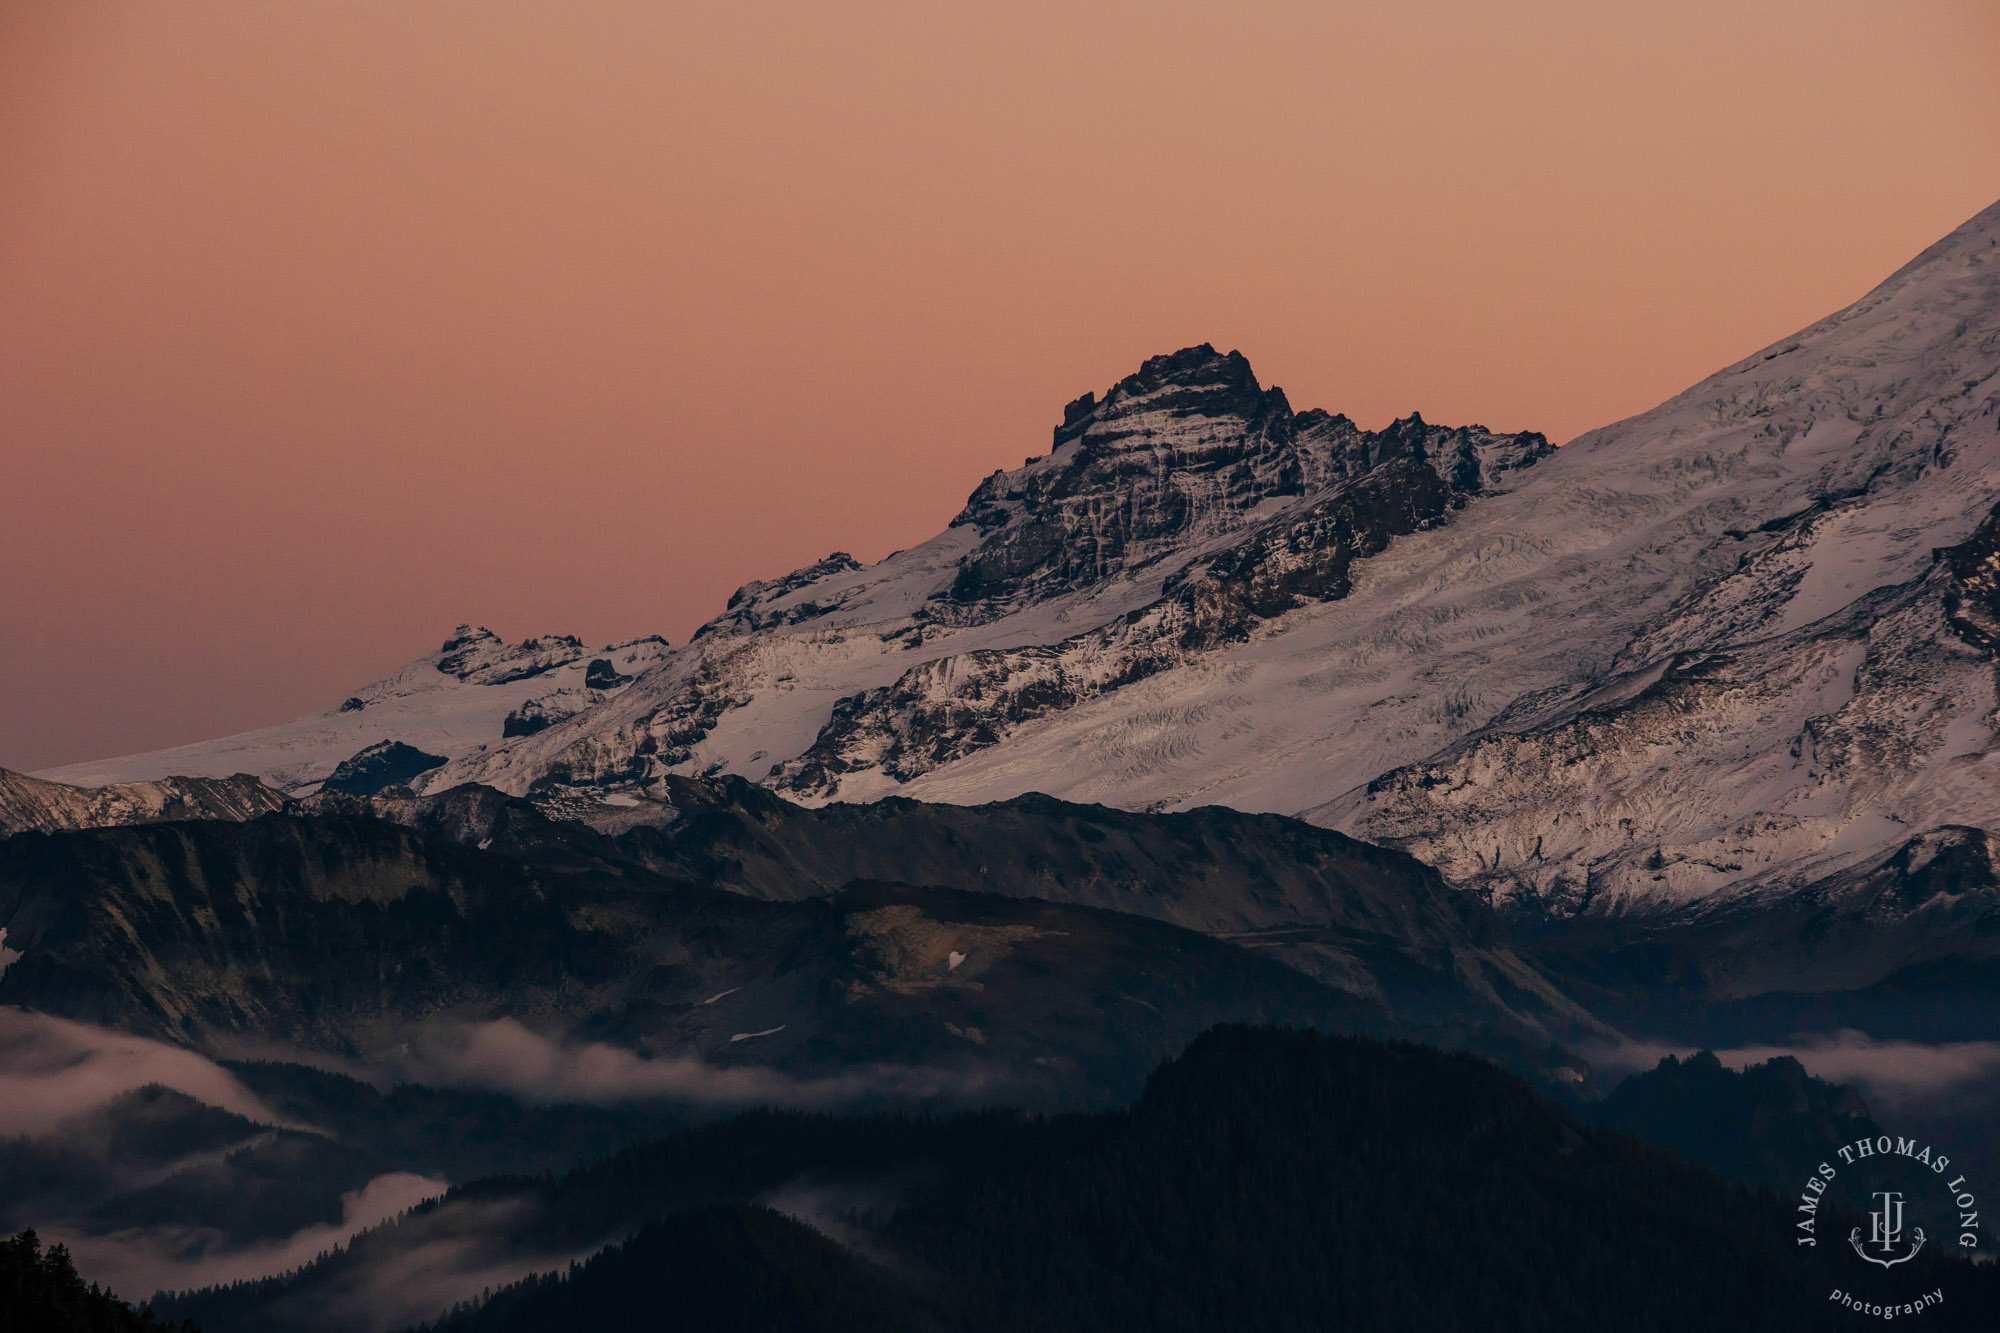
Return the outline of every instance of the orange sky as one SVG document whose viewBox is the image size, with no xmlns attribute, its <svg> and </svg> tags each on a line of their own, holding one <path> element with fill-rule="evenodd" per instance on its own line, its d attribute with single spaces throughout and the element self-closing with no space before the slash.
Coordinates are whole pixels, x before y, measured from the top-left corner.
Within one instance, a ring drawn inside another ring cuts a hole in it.
<svg viewBox="0 0 2000 1333">
<path fill-rule="evenodd" d="M 506 634 L 685 635 L 738 585 L 843 549 L 869 560 L 939 530 L 981 476 L 1044 449 L 1063 402 L 1131 371 L 1144 356 L 1203 340 L 1243 350 L 1267 384 L 1375 426 L 1401 413 L 1567 436 L 1640 409 L 1846 302 L 2000 194 L 2000 7 L 1991 0 L 1575 0 L 1103 4 L 535 3 L 0 0 L 0 766 L 28 768 L 195 739 L 322 708 L 475 620 Z"/>
</svg>

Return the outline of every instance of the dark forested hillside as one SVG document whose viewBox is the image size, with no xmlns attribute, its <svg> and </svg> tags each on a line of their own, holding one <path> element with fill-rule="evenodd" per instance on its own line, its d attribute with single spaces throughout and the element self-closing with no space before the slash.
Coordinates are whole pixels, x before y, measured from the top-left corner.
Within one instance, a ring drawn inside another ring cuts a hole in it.
<svg viewBox="0 0 2000 1333">
<path fill-rule="evenodd" d="M 558 1329 L 592 1330 L 661 1327 L 716 1333 L 913 1333 L 926 1323 L 901 1285 L 814 1229 L 768 1209 L 743 1205 L 723 1205 L 675 1214 L 562 1273 L 530 1279 L 501 1291 L 487 1302 L 427 1326 L 425 1333 L 546 1333 Z"/>
<path fill-rule="evenodd" d="M 1840 1272 L 1834 1254 L 1798 1257 L 1787 1202 L 1747 1192 L 1621 1136 L 1579 1124 L 1510 1075 L 1471 1057 L 1309 1034 L 1227 1028 L 1209 1034 L 1153 1076 L 1140 1103 L 1100 1142 L 939 1197 L 899 1217 L 890 1230 L 914 1255 L 957 1278 L 953 1309 L 972 1326 L 991 1329 L 1203 1330 L 1216 1328 L 1418 1330 L 1784 1329 L 1813 1326 Z M 2000 1295 L 1992 1276 L 1958 1264 L 1942 1281 L 1967 1303 Z"/>
<path fill-rule="evenodd" d="M 58 1244 L 44 1249 L 34 1231 L 30 1230 L 9 1238 L 0 1238 L 0 1329 L 8 1333 L 200 1333 L 191 1322 L 165 1326 L 148 1310 L 136 1311 L 126 1302 L 79 1275 L 66 1248 Z"/>
</svg>

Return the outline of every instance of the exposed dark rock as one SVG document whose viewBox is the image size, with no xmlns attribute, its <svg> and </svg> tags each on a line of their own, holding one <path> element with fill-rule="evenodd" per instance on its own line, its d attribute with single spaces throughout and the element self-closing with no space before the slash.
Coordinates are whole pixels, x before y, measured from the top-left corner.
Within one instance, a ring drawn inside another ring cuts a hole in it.
<svg viewBox="0 0 2000 1333">
<path fill-rule="evenodd" d="M 1995 508 L 1967 541 L 1937 552 L 1951 581 L 1943 595 L 1948 624 L 1964 641 L 1992 655 L 2000 652 L 2000 505 Z"/>
<path fill-rule="evenodd" d="M 544 730 L 570 713 L 552 713 L 541 700 L 531 700 L 510 712 L 503 721 L 502 734 L 503 738 L 532 735 Z"/>
<path fill-rule="evenodd" d="M 608 693 L 622 689 L 637 677 L 619 672 L 611 658 L 594 658 L 587 664 L 582 687 L 564 686 L 529 700 L 509 713 L 503 721 L 502 736 L 506 738 L 536 734 L 604 700 Z M 646 664 L 642 661 L 637 670 L 644 670 Z M 665 641 L 656 639 L 663 647 Z"/>
<path fill-rule="evenodd" d="M 1433 426 L 1414 414 L 1375 432 L 1327 411 L 1294 412 L 1280 389 L 1262 387 L 1242 354 L 1201 345 L 1150 360 L 1103 395 L 1083 394 L 1065 407 L 1049 454 L 986 478 L 951 525 L 975 540 L 948 542 L 955 564 L 865 569 L 843 552 L 775 580 L 744 585 L 701 632 L 689 667 L 648 677 L 653 707 L 538 760 L 540 789 L 643 785 L 690 765 L 724 714 L 793 679 L 768 673 L 769 656 L 717 642 L 800 625 L 836 635 L 862 630 L 909 656 L 899 680 L 856 679 L 803 753 L 715 755 L 716 771 L 769 761 L 768 781 L 799 795 L 840 796 L 846 775 L 868 770 L 902 783 L 1005 739 L 1013 729 L 1184 664 L 1294 609 L 1349 594 L 1352 563 L 1379 553 L 1391 539 L 1443 521 L 1473 499 L 1509 487 L 1516 472 L 1553 452 L 1544 436 Z M 940 657 L 931 640 L 1064 599 L 1059 622 L 1077 627 L 1071 638 L 1047 643 L 1048 620 L 1024 619 L 977 650 Z M 525 734 L 538 720 L 522 715 L 508 733 Z"/>
<path fill-rule="evenodd" d="M 629 683 L 634 677 L 618 673 L 609 659 L 599 658 L 590 661 L 586 669 L 585 684 L 588 689 L 612 690 Z"/>
<path fill-rule="evenodd" d="M 439 669 L 447 674 L 455 674 L 464 663 L 467 654 L 478 649 L 499 646 L 504 642 L 496 634 L 485 628 L 462 624 L 441 644 L 439 652 L 443 655 L 439 663 Z"/>
<path fill-rule="evenodd" d="M 404 785 L 417 776 L 445 764 L 448 760 L 443 756 L 429 754 L 401 742 L 390 740 L 366 747 L 340 764 L 321 784 L 321 790 L 360 796 L 372 795 L 387 788 Z"/>
<path fill-rule="evenodd" d="M 1303 605 L 1345 597 L 1351 586 L 1349 572 L 1352 562 L 1381 552 L 1394 536 L 1406 535 L 1442 517 L 1461 497 L 1429 466 L 1420 446 L 1405 455 L 1385 461 L 1352 484 L 1296 516 L 1261 529 L 1192 572 L 1167 583 L 1188 613 L 1178 638 L 1181 647 L 1197 650 L 1248 637 L 1254 625 Z"/>
<path fill-rule="evenodd" d="M 538 675 L 573 662 L 586 655 L 581 641 L 571 634 L 531 638 L 510 646 L 489 630 L 463 625 L 441 646 L 437 670 L 463 681 L 485 685 L 501 684 Z"/>
<path fill-rule="evenodd" d="M 567 751 L 553 762 L 536 788 L 545 792 L 575 783 L 599 784 L 647 780 L 656 767 L 683 764 L 693 758 L 693 748 L 703 740 L 727 711 L 751 701 L 753 683 L 731 669 L 734 653 L 705 657 L 667 703 L 646 719 L 644 731 L 627 748 L 621 736 L 587 743 Z"/>
</svg>

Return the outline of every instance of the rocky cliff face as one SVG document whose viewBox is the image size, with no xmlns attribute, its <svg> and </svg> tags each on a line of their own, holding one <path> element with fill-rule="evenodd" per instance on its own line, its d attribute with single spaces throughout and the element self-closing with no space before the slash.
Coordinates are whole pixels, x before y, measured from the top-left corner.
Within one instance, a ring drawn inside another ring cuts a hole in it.
<svg viewBox="0 0 2000 1333">
<path fill-rule="evenodd" d="M 1362 431 L 1346 418 L 1317 411 L 1294 415 L 1281 389 L 1261 389 L 1245 357 L 1203 345 L 1152 359 L 1098 400 L 1089 394 L 1068 405 L 1047 459 L 987 479 L 952 523 L 980 533 L 978 547 L 960 560 L 947 593 L 924 608 L 927 618 L 942 621 L 993 618 L 1022 603 L 1091 589 L 1124 572 L 1255 524 L 1279 506 L 1354 481 L 1393 459 L 1431 470 L 1437 486 L 1467 498 L 1492 487 L 1498 475 L 1533 462 L 1549 450 L 1540 436 L 1497 436 L 1483 430 L 1440 430 L 1413 416 L 1379 433 Z M 1433 499 L 1430 518 L 1443 511 Z"/>
<path fill-rule="evenodd" d="M 1394 537 L 1417 531 L 1465 500 L 1430 467 L 1418 441 L 1412 454 L 1393 457 L 1281 519 L 1260 525 L 1211 559 L 1178 568 L 1162 582 L 1162 598 L 1111 623 L 1048 646 L 979 650 L 923 662 L 886 687 L 842 699 L 808 751 L 772 772 L 778 789 L 818 799 L 840 795 L 842 774 L 875 772 L 904 783 L 991 745 L 1033 719 L 1058 713 L 1201 657 L 1227 643 L 1247 641 L 1260 624 L 1302 606 L 1347 595 L 1353 562 L 1381 552 Z M 950 595 L 957 601 L 964 591 L 956 581 Z"/>
</svg>

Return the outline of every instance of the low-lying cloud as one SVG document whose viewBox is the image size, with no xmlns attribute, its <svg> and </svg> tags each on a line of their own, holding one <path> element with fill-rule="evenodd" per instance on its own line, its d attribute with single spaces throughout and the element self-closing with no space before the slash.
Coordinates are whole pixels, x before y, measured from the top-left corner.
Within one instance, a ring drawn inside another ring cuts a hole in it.
<svg viewBox="0 0 2000 1333">
<path fill-rule="evenodd" d="M 407 1210 L 449 1188 L 443 1179 L 402 1171 L 378 1176 L 342 1197 L 341 1219 L 278 1238 L 235 1245 L 216 1227 L 168 1224 L 97 1233 L 76 1219 L 90 1215 L 49 1199 L 33 1219 L 46 1241 L 68 1244 L 84 1274 L 130 1299 L 288 1273 L 343 1245 L 349 1253 L 316 1273 L 298 1298 L 339 1327 L 383 1332 L 433 1317 L 455 1302 L 580 1256 L 527 1246 L 518 1226 L 528 1199 L 459 1200 L 410 1216 Z M 516 1020 L 423 1024 L 389 1054 L 363 1063 L 347 1062 L 348 1071 L 386 1086 L 401 1082 L 498 1092 L 534 1104 L 672 1101 L 719 1112 L 759 1105 L 828 1109 L 993 1099 L 1003 1087 L 994 1067 L 969 1064 L 935 1067 L 876 1064 L 808 1078 L 753 1064 L 712 1064 L 694 1057 L 650 1057 L 601 1042 L 577 1042 L 536 1032 Z M 160 1084 L 261 1125 L 290 1125 L 224 1067 L 196 1052 L 66 1019 L 0 1006 L 0 1133 L 55 1144 L 75 1132 L 78 1119 L 147 1084 Z M 801 1182 L 774 1200 L 823 1227 L 838 1228 L 881 1206 L 883 1184 Z M 392 1244 L 352 1244 L 355 1235 L 401 1215 Z M 194 1157 L 148 1166 L 153 1174 L 170 1173 Z M 266 1057 L 299 1059 L 303 1053 L 272 1051 Z"/>
<path fill-rule="evenodd" d="M 417 1217 L 406 1218 L 397 1228 L 391 1245 L 369 1247 L 361 1262 L 343 1266 L 303 1296 L 306 1304 L 317 1311 L 319 1327 L 337 1327 L 352 1333 L 386 1333 L 437 1317 L 456 1303 L 478 1298 L 485 1289 L 503 1287 L 533 1273 L 560 1269 L 591 1252 L 524 1252 L 508 1242 L 509 1233 L 533 1206 L 521 1199 L 459 1200 Z"/>
<path fill-rule="evenodd" d="M 1929 1101 L 2000 1071 L 2000 1041 L 1976 1041 L 1929 1044 L 1907 1041 L 1878 1041 L 1861 1032 L 1844 1031 L 1792 1046 L 1748 1047 L 1717 1053 L 1725 1063 L 1737 1068 L 1786 1055 L 1796 1057 L 1810 1073 L 1827 1081 L 1857 1085 L 1872 1102 L 1890 1108 L 1914 1101 Z"/>
<path fill-rule="evenodd" d="M 765 1105 L 825 1109 L 870 1102 L 920 1103 L 973 1101 L 997 1094 L 1005 1076 L 992 1065 L 920 1066 L 874 1063 L 816 1077 L 799 1077 L 759 1064 L 716 1065 L 692 1056 L 647 1056 L 603 1042 L 576 1042 L 536 1032 L 514 1019 L 480 1022 L 430 1022 L 410 1030 L 401 1044 L 369 1061 L 331 1060 L 298 1050 L 259 1049 L 256 1056 L 336 1069 L 384 1087 L 407 1083 L 503 1093 L 533 1104 L 674 1101 L 716 1110 Z M 0 1135 L 41 1136 L 127 1092 L 149 1084 L 161 1085 L 263 1124 L 295 1128 L 223 1067 L 197 1052 L 121 1032 L 0 1005 Z"/>
<path fill-rule="evenodd" d="M 536 1273 L 558 1270 L 602 1247 L 551 1252 L 526 1240 L 540 1205 L 525 1195 L 447 1200 L 416 1214 L 406 1210 L 439 1193 L 442 1183 L 414 1175 L 381 1176 L 350 1197 L 340 1224 L 307 1228 L 279 1243 L 190 1256 L 210 1238 L 189 1229 L 160 1227 L 96 1237 L 51 1233 L 71 1246 L 86 1273 L 100 1267 L 124 1282 L 136 1298 L 295 1271 L 298 1276 L 260 1314 L 275 1323 L 355 1333 L 390 1333 L 437 1317 L 453 1306 Z M 399 1219 L 388 1233 L 365 1234 L 389 1219 Z"/>
<path fill-rule="evenodd" d="M 0 1006 L 0 1135 L 43 1135 L 71 1118 L 94 1109 L 124 1093 L 148 1084 L 162 1084 L 209 1104 L 266 1124 L 283 1124 L 282 1119 L 223 1068 L 196 1053 L 154 1041 L 9 1006 Z"/>
<path fill-rule="evenodd" d="M 819 1077 L 800 1078 L 760 1065 L 717 1066 L 694 1057 L 649 1057 L 603 1043 L 573 1043 L 544 1036 L 509 1018 L 480 1023 L 426 1025 L 380 1064 L 390 1080 L 500 1092 L 530 1103 L 580 1102 L 601 1105 L 663 1099 L 718 1109 L 766 1105 L 821 1109 L 874 1101 L 914 1102 L 963 1101 L 986 1095 L 999 1086 L 1000 1075 L 990 1068 L 966 1066 L 948 1068 L 874 1064 Z"/>
<path fill-rule="evenodd" d="M 1955 1089 L 1986 1080 L 2000 1072 L 2000 1041 L 1929 1043 L 1876 1039 L 1860 1031 L 1845 1030 L 1802 1038 L 1799 1042 L 1720 1049 L 1714 1052 L 1724 1065 L 1737 1070 L 1781 1057 L 1794 1057 L 1816 1078 L 1857 1087 L 1873 1107 L 1886 1110 L 1945 1098 Z M 1587 1058 L 1608 1071 L 1623 1074 L 1652 1068 L 1667 1055 L 1687 1056 L 1698 1048 L 1635 1042 L 1585 1051 Z"/>
<path fill-rule="evenodd" d="M 222 1232 L 208 1228 L 167 1226 L 127 1229 L 97 1236 L 54 1227 L 42 1231 L 44 1241 L 65 1243 L 75 1257 L 79 1271 L 130 1300 L 143 1300 L 157 1292 L 189 1289 L 277 1275 L 301 1267 L 360 1232 L 388 1220 L 449 1188 L 444 1180 L 403 1172 L 381 1175 L 342 1197 L 343 1213 L 341 1221 L 307 1227 L 284 1239 L 231 1248 Z"/>
</svg>

